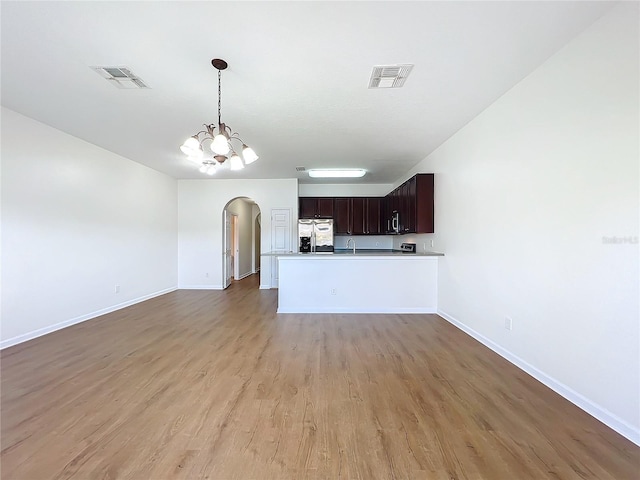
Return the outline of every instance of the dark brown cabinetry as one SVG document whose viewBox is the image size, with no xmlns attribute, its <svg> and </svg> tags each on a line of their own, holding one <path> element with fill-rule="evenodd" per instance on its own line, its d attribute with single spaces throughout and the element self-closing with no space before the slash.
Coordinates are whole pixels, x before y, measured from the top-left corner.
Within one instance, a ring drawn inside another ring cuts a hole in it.
<svg viewBox="0 0 640 480">
<path fill-rule="evenodd" d="M 383 198 L 375 197 L 343 197 L 334 199 L 334 232 L 337 234 L 360 235 L 378 235 L 385 232 L 381 227 L 382 204 Z"/>
<path fill-rule="evenodd" d="M 334 215 L 334 201 L 333 197 L 299 197 L 299 218 L 332 218 Z"/>
<path fill-rule="evenodd" d="M 352 234 L 351 198 L 334 198 L 334 234 Z"/>
<path fill-rule="evenodd" d="M 299 197 L 299 218 L 334 218 L 334 234 L 351 235 L 378 235 L 388 233 L 434 233 L 434 174 L 417 174 L 392 191 L 385 197 Z M 392 231 L 394 211 L 397 215 L 398 232 Z"/>
<path fill-rule="evenodd" d="M 369 197 L 364 199 L 364 226 L 365 234 L 375 235 L 384 233 L 384 229 L 382 227 L 382 198 L 374 197 Z"/>
<path fill-rule="evenodd" d="M 352 217 L 352 234 L 357 235 L 362 235 L 366 233 L 365 218 L 366 218 L 365 211 L 365 198 L 361 197 L 356 197 L 351 199 Z"/>
<path fill-rule="evenodd" d="M 398 212 L 399 224 L 399 233 L 434 233 L 434 174 L 417 174 L 398 187 L 385 198 L 385 206 L 384 211 L 385 223 L 393 214 L 393 212 Z"/>
<path fill-rule="evenodd" d="M 382 215 L 383 213 L 383 205 L 384 199 L 380 197 L 381 198 L 370 199 L 369 210 L 369 225 L 371 233 L 380 234 L 385 234 L 385 223 Z"/>
</svg>

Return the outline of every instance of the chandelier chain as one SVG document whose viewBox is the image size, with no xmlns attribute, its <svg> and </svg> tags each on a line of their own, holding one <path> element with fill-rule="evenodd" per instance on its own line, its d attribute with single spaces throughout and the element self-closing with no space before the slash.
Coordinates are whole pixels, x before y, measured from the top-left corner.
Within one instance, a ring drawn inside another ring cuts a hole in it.
<svg viewBox="0 0 640 480">
<path fill-rule="evenodd" d="M 222 71 L 218 70 L 218 125 L 222 124 L 221 123 L 221 72 Z"/>
</svg>

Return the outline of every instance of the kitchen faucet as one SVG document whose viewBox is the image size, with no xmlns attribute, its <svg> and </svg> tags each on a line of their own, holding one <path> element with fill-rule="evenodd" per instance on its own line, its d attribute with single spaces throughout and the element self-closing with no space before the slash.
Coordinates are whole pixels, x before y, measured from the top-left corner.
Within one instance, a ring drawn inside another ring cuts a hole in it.
<svg viewBox="0 0 640 480">
<path fill-rule="evenodd" d="M 348 250 L 349 246 L 349 245 L 352 241 L 353 246 L 352 246 L 354 255 L 356 252 L 356 244 L 355 240 L 351 237 L 347 239 L 346 247 Z"/>
</svg>

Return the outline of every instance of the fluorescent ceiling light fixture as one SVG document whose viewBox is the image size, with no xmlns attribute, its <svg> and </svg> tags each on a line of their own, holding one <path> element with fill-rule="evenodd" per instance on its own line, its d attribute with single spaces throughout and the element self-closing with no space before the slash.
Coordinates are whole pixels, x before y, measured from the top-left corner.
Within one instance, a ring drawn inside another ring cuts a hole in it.
<svg viewBox="0 0 640 480">
<path fill-rule="evenodd" d="M 309 169 L 308 172 L 309 176 L 313 178 L 356 178 L 364 176 L 366 174 L 366 170 L 362 169 Z"/>
</svg>

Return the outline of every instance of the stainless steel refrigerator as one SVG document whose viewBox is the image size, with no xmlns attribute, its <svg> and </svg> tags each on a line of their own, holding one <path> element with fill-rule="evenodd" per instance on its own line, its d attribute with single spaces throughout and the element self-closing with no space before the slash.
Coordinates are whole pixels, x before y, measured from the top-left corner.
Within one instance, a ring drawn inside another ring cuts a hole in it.
<svg viewBox="0 0 640 480">
<path fill-rule="evenodd" d="M 334 244 L 333 223 L 333 219 L 300 219 L 298 223 L 299 252 L 303 253 L 325 253 L 334 251 Z"/>
</svg>

